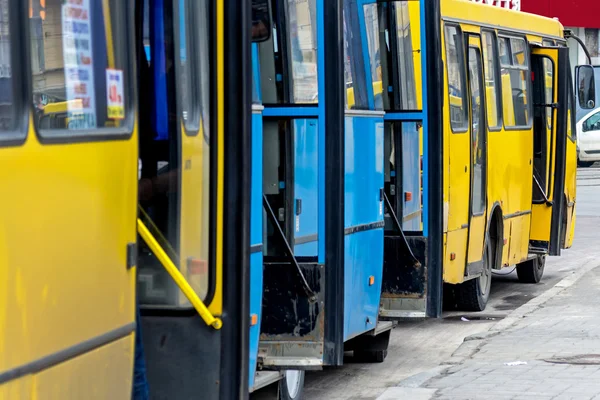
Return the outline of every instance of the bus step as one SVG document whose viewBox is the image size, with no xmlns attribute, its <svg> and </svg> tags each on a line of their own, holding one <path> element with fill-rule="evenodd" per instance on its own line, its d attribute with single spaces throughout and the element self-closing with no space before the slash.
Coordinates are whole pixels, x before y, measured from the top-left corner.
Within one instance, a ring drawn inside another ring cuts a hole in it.
<svg viewBox="0 0 600 400">
<path fill-rule="evenodd" d="M 394 325 L 394 321 L 379 321 L 377 324 L 376 328 L 368 332 L 367 334 L 371 336 L 376 336 L 392 329 Z"/>
<path fill-rule="evenodd" d="M 323 366 L 323 359 L 315 357 L 295 357 L 273 356 L 264 356 L 261 361 L 262 367 L 266 369 L 281 370 L 286 370 L 290 369 L 295 370 L 321 370 Z"/>
<path fill-rule="evenodd" d="M 274 383 L 279 381 L 283 376 L 283 371 L 257 371 L 255 377 L 254 381 L 254 385 L 249 389 L 250 393 L 270 385 Z"/>
</svg>

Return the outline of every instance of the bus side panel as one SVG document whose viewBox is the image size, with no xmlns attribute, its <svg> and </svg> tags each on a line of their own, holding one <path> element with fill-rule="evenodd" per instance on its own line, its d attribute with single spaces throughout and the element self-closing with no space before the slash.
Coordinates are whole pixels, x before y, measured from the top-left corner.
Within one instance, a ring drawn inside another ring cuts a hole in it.
<svg viewBox="0 0 600 400">
<path fill-rule="evenodd" d="M 444 282 L 454 284 L 462 283 L 464 279 L 465 268 L 466 262 L 468 230 L 467 228 L 453 231 L 447 233 L 445 260 L 443 274 L 443 278 Z"/>
<path fill-rule="evenodd" d="M 375 328 L 379 309 L 383 268 L 383 205 L 381 197 L 381 191 L 384 185 L 384 167 L 383 163 L 384 141 L 383 118 L 358 116 L 352 117 L 346 116 L 345 121 L 345 238 L 345 279 L 344 302 L 344 341 Z"/>
<path fill-rule="evenodd" d="M 124 399 L 131 398 L 133 362 L 127 363 L 115 363 L 114 360 L 121 358 L 123 354 L 133 353 L 134 347 L 134 335 L 132 334 L 127 337 L 92 351 L 39 373 L 35 376 L 33 385 L 34 389 L 32 398 L 47 399 Z M 88 372 L 93 370 L 93 374 Z"/>
<path fill-rule="evenodd" d="M 318 253 L 318 243 L 317 239 L 318 223 L 318 124 L 316 119 L 295 119 L 294 124 L 294 138 L 295 158 L 294 162 L 295 198 L 299 203 L 294 205 L 294 229 L 296 242 L 294 249 L 296 256 L 309 256 L 316 257 Z M 300 205 L 300 210 L 296 209 L 296 205 Z"/>
<path fill-rule="evenodd" d="M 262 188 L 262 116 L 260 112 L 253 112 L 252 117 L 252 140 L 251 211 L 250 209 L 251 216 L 250 239 L 251 246 L 250 265 L 250 319 L 251 317 L 249 344 L 250 345 L 249 358 L 249 387 L 253 386 L 257 363 L 260 329 L 263 286 L 263 262 L 262 239 L 263 219 Z"/>
<path fill-rule="evenodd" d="M 126 140 L 45 145 L 40 144 L 34 132 L 30 131 L 28 140 L 23 146 L 0 149 L 0 180 L 3 185 L 3 194 L 0 198 L 0 224 L 3 235 L 0 262 L 0 326 L 2 337 L 0 344 L 0 374 L 51 355 L 58 357 L 66 350 L 92 339 L 100 341 L 116 335 L 126 336 L 135 329 L 135 268 L 127 268 L 128 245 L 136 242 L 135 224 L 137 189 L 137 133 Z M 110 361 L 115 365 L 132 366 L 133 353 L 119 352 Z"/>
<path fill-rule="evenodd" d="M 564 248 L 567 249 L 571 247 L 573 243 L 573 237 L 575 221 L 576 186 L 577 164 L 577 156 L 576 143 L 570 138 L 574 137 L 572 130 L 567 138 L 566 145 L 565 194 L 566 196 L 566 224 L 564 232 L 561 233 L 565 236 L 564 244 Z M 573 130 L 569 123 L 569 129 Z M 570 115 L 568 120 L 571 121 Z"/>
<path fill-rule="evenodd" d="M 32 390 L 34 382 L 34 378 L 31 374 L 23 377 L 16 379 L 0 385 L 0 400 L 31 400 L 32 396 Z"/>
</svg>

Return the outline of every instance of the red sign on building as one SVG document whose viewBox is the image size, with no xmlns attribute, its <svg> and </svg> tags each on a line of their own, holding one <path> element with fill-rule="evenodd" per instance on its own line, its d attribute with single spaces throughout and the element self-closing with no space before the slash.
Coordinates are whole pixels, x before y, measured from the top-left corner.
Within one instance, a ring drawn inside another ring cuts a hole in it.
<svg viewBox="0 0 600 400">
<path fill-rule="evenodd" d="M 600 0 L 520 0 L 521 11 L 533 13 L 552 18 L 556 17 L 564 26 L 590 28 L 600 28 Z"/>
</svg>

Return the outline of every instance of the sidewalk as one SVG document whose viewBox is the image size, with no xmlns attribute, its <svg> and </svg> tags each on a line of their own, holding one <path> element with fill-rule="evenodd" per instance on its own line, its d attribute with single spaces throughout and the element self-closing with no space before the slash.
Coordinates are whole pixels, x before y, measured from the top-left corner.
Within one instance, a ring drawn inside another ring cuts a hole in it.
<svg viewBox="0 0 600 400">
<path fill-rule="evenodd" d="M 401 383 L 400 387 L 388 389 L 379 399 L 462 399 L 600 399 L 600 269 L 590 263 L 588 272 L 570 281 L 568 277 L 551 290 L 545 298 L 527 304 L 499 323 L 487 334 L 466 339 L 450 360 L 451 366 L 432 372 L 429 376 L 412 378 L 412 382 Z"/>
</svg>

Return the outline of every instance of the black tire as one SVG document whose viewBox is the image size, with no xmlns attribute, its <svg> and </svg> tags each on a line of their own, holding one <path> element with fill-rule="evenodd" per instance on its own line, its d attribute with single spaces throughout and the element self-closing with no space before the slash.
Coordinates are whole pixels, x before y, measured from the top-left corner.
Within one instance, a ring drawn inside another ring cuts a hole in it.
<svg viewBox="0 0 600 400">
<path fill-rule="evenodd" d="M 535 284 L 540 282 L 542 278 L 544 272 L 545 264 L 545 256 L 538 256 L 533 259 L 524 262 L 517 265 L 517 273 L 519 281 L 523 283 L 528 283 Z"/>
<path fill-rule="evenodd" d="M 486 246 L 484 250 L 483 261 L 483 272 L 479 277 L 472 279 L 461 284 L 456 287 L 456 296 L 457 308 L 462 311 L 475 311 L 477 312 L 485 310 L 489 298 L 491 286 L 492 274 L 492 256 L 493 252 L 491 246 L 491 241 L 487 240 Z"/>
<path fill-rule="evenodd" d="M 305 371 L 293 370 L 295 371 L 285 371 L 285 375 L 283 379 L 279 381 L 278 400 L 298 400 L 302 399 L 305 377 Z"/>
<path fill-rule="evenodd" d="M 586 168 L 590 167 L 595 163 L 592 161 L 582 161 L 578 160 L 577 162 L 577 166 L 579 167 Z"/>
<path fill-rule="evenodd" d="M 357 361 L 365 363 L 380 363 L 384 362 L 384 361 L 387 356 L 387 350 L 372 350 L 362 351 L 354 350 L 354 357 Z"/>
</svg>

